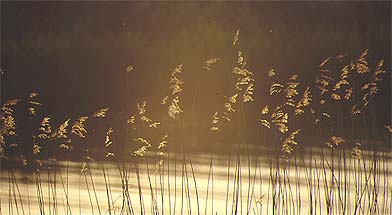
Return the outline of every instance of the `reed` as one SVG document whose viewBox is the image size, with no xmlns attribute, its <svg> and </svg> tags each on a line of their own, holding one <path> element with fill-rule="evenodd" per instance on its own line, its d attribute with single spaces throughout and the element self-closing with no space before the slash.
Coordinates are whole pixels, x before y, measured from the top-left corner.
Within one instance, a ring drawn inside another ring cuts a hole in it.
<svg viewBox="0 0 392 215">
<path fill-rule="evenodd" d="M 0 213 L 17 214 L 58 214 L 62 211 L 67 215 L 77 211 L 74 205 L 75 199 L 70 188 L 69 158 L 73 157 L 83 166 L 78 173 L 78 213 L 105 214 L 127 214 L 206 214 L 328 214 L 388 214 L 392 209 L 392 195 L 389 170 L 390 155 L 385 147 L 390 146 L 391 125 L 386 125 L 384 144 L 367 144 L 373 141 L 370 137 L 355 139 L 334 128 L 335 125 L 344 127 L 343 117 L 350 118 L 352 134 L 371 129 L 365 122 L 373 120 L 375 100 L 384 74 L 384 61 L 379 59 L 374 66 L 368 62 L 368 49 L 364 50 L 357 58 L 340 54 L 326 58 L 318 66 L 314 83 L 302 83 L 299 74 L 290 74 L 288 78 L 272 68 L 262 77 L 268 85 L 266 92 L 255 91 L 256 76 L 248 67 L 247 56 L 240 48 L 239 29 L 233 37 L 234 63 L 227 76 L 231 81 L 220 108 L 214 110 L 208 130 L 215 139 L 223 135 L 236 140 L 234 145 L 224 145 L 230 153 L 226 159 L 223 174 L 218 155 L 209 154 L 208 173 L 197 177 L 200 172 L 185 149 L 187 139 L 175 135 L 185 131 L 183 113 L 190 110 L 182 103 L 185 96 L 186 65 L 179 64 L 170 73 L 168 90 L 160 103 L 165 115 L 151 117 L 147 101 L 139 101 L 132 111 L 127 109 L 118 122 L 114 123 L 115 116 L 108 107 L 101 108 L 90 114 L 64 119 L 58 119 L 41 112 L 37 93 L 30 93 L 26 100 L 12 99 L 2 104 L 0 118 L 0 156 L 10 167 L 4 168 L 7 173 L 8 199 L 0 201 Z M 246 111 L 256 99 L 256 92 L 262 94 L 263 100 L 258 105 L 261 110 L 260 116 L 252 117 L 259 120 L 264 140 L 271 146 L 265 168 L 256 151 L 251 153 L 250 145 L 245 143 L 245 138 L 250 130 Z M 19 127 L 16 109 L 23 109 L 33 136 L 22 139 L 17 136 Z M 106 132 L 98 150 L 87 142 L 89 135 L 94 135 L 95 125 L 98 121 L 106 125 Z M 30 200 L 30 190 L 28 182 L 20 183 L 18 176 L 32 167 L 35 187 L 35 199 Z M 317 149 L 310 147 L 310 152 L 301 154 L 308 149 L 303 141 L 303 132 L 319 136 Z M 202 63 L 205 77 L 214 72 L 215 66 L 224 61 L 220 58 L 212 58 Z M 132 74 L 138 71 L 128 67 L 126 79 L 133 78 Z M 193 108 L 196 112 L 196 98 L 200 90 L 196 88 L 193 97 Z M 66 159 L 66 175 L 62 175 L 61 164 Z M 88 199 L 83 199 L 81 191 L 87 189 Z M 89 204 L 89 211 L 82 211 L 84 202 Z M 17 162 L 21 163 L 24 170 L 12 166 Z M 181 146 L 180 154 L 175 151 L 174 146 Z M 34 212 L 31 207 L 36 203 L 38 211 Z M 169 145 L 175 156 L 169 156 Z M 181 192 L 176 183 L 181 179 Z M 117 177 L 109 174 L 112 170 L 116 171 Z M 222 182 L 226 189 L 217 189 Z M 8 210 L 1 205 L 8 201 Z M 28 194 L 25 200 L 23 186 Z M 221 195 L 224 203 L 218 205 Z M 212 140 L 213 144 L 220 144 L 218 140 Z M 31 147 L 23 145 L 32 142 Z M 357 124 L 365 124 L 363 129 Z M 105 192 L 99 192 L 102 186 Z"/>
</svg>

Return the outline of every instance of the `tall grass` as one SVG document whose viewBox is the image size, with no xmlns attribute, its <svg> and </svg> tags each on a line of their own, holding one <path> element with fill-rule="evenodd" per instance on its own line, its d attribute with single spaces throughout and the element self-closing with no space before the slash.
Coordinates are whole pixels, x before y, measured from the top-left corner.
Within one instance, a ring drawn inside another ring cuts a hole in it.
<svg viewBox="0 0 392 215">
<path fill-rule="evenodd" d="M 271 68 L 266 75 L 267 89 L 263 95 L 259 122 L 264 136 L 264 145 L 278 145 L 267 150 L 268 155 L 260 156 L 259 148 L 247 143 L 245 138 L 249 133 L 246 111 L 255 99 L 255 89 L 256 75 L 248 68 L 246 55 L 240 49 L 238 29 L 233 40 L 234 58 L 235 62 L 227 75 L 230 89 L 225 95 L 222 107 L 213 112 L 209 130 L 215 145 L 219 144 L 219 137 L 225 134 L 227 139 L 235 139 L 235 145 L 224 145 L 228 149 L 208 156 L 208 161 L 193 162 L 192 156 L 199 157 L 185 151 L 187 139 L 177 136 L 175 130 L 184 131 L 183 107 L 182 103 L 186 67 L 180 64 L 170 74 L 168 91 L 161 101 L 165 114 L 151 118 L 147 101 L 138 102 L 132 113 L 126 104 L 126 117 L 121 118 L 119 123 L 114 123 L 109 108 L 102 108 L 90 114 L 58 121 L 57 129 L 52 129 L 54 118 L 39 112 L 41 105 L 37 93 L 31 93 L 26 100 L 15 99 L 4 102 L 1 109 L 0 151 L 2 160 L 7 168 L 3 168 L 7 174 L 0 182 L 8 197 L 0 202 L 0 212 L 5 211 L 4 204 L 8 203 L 7 214 L 62 214 L 88 213 L 99 214 L 268 214 L 389 214 L 392 209 L 392 194 L 389 171 L 390 155 L 385 147 L 391 145 L 387 135 L 383 144 L 368 144 L 375 140 L 369 137 L 357 140 L 354 136 L 343 138 L 344 133 L 334 129 L 334 125 L 345 126 L 341 118 L 350 117 L 352 133 L 370 130 L 367 126 L 361 128 L 357 124 L 363 124 L 374 117 L 375 96 L 379 91 L 378 85 L 382 79 L 384 60 L 379 60 L 373 68 L 367 60 L 368 50 L 364 50 L 357 58 L 351 58 L 341 54 L 327 58 L 319 64 L 314 84 L 302 83 L 298 74 L 292 74 L 287 78 Z M 106 133 L 98 153 L 93 152 L 97 148 L 90 146 L 86 138 L 93 133 L 94 122 L 106 122 Z M 319 147 L 307 149 L 300 135 L 310 128 L 310 134 L 318 136 Z M 212 57 L 201 65 L 204 70 L 214 73 L 214 66 L 223 60 Z M 69 161 L 62 162 L 70 158 L 70 154 L 79 151 L 77 175 L 74 167 L 69 168 Z M 22 140 L 17 135 L 19 130 L 33 129 L 32 136 Z M 75 191 L 69 189 L 74 178 L 77 178 L 79 198 L 75 205 Z M 17 113 L 28 118 L 29 126 L 17 125 Z M 22 179 L 34 181 L 35 187 L 34 199 L 28 182 L 22 183 Z M 23 171 L 33 171 L 32 175 L 22 175 Z M 196 87 L 193 102 L 194 107 L 198 91 Z M 127 67 L 127 74 L 135 71 Z M 385 126 L 387 132 L 391 132 L 390 126 Z M 174 156 L 170 156 L 169 144 Z M 21 186 L 28 192 L 25 196 Z M 223 166 L 219 157 L 224 157 Z M 303 148 L 297 153 L 297 147 Z M 219 155 L 228 152 L 228 156 Z"/>
</svg>

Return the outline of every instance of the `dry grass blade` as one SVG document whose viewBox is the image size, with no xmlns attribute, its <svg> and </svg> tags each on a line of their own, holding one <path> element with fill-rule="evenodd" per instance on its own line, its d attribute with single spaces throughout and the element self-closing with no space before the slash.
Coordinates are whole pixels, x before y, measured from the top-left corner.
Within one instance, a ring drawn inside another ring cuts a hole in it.
<svg viewBox="0 0 392 215">
<path fill-rule="evenodd" d="M 295 137 L 299 134 L 300 130 L 301 129 L 298 129 L 293 132 L 286 138 L 284 140 L 282 146 L 282 152 L 283 152 L 287 154 L 291 154 L 294 149 L 294 145 L 298 145 L 298 143 L 295 139 Z"/>
<path fill-rule="evenodd" d="M 94 113 L 93 113 L 92 117 L 97 118 L 102 118 L 106 117 L 107 111 L 110 109 L 108 108 L 101 108 L 103 109 L 99 109 Z"/>
<path fill-rule="evenodd" d="M 137 103 L 137 107 L 139 115 L 141 115 L 145 114 L 146 110 L 146 101 L 144 101 L 140 103 Z"/>
<path fill-rule="evenodd" d="M 336 147 L 340 146 L 341 144 L 345 142 L 345 140 L 341 137 L 336 136 L 332 136 L 329 141 L 325 142 L 325 144 L 329 147 L 333 149 Z"/>
<path fill-rule="evenodd" d="M 260 121 L 262 125 L 268 128 L 271 128 L 270 124 L 268 120 L 263 119 Z"/>
<path fill-rule="evenodd" d="M 167 103 L 168 97 L 169 96 L 164 96 L 166 97 L 162 98 L 160 104 L 162 104 L 162 105 Z"/>
<path fill-rule="evenodd" d="M 237 29 L 235 36 L 234 34 L 233 42 L 233 46 L 235 46 L 237 43 L 239 39 L 240 29 Z"/>
<path fill-rule="evenodd" d="M 283 89 L 284 87 L 285 86 L 279 83 L 273 83 L 270 88 L 270 95 L 272 95 L 276 93 L 280 93 Z"/>
<path fill-rule="evenodd" d="M 106 133 L 105 140 L 105 147 L 109 147 L 113 142 L 111 140 L 110 136 L 114 131 L 114 130 L 111 126 Z"/>
<path fill-rule="evenodd" d="M 219 59 L 221 58 L 210 58 L 212 59 L 207 59 L 209 60 L 205 61 L 202 67 L 207 70 L 210 71 L 211 71 L 211 67 L 216 63 L 221 60 Z"/>
<path fill-rule="evenodd" d="M 13 106 L 18 104 L 16 103 L 18 103 L 22 100 L 18 99 L 12 99 L 7 101 L 3 104 L 3 108 L 5 106 Z"/>
<path fill-rule="evenodd" d="M 302 98 L 300 99 L 295 108 L 295 115 L 301 114 L 305 112 L 304 111 L 303 108 L 308 107 L 311 103 L 312 99 L 312 95 L 310 91 L 310 87 L 307 87 L 303 94 Z"/>
<path fill-rule="evenodd" d="M 272 68 L 270 68 L 268 72 L 268 77 L 271 78 L 275 76 L 276 74 L 274 69 Z"/>
<path fill-rule="evenodd" d="M 265 115 L 269 113 L 269 107 L 267 104 L 262 110 L 261 112 L 263 116 L 264 115 Z"/>
<path fill-rule="evenodd" d="M 87 116 L 81 116 L 83 117 L 79 117 L 74 123 L 71 128 L 71 133 L 76 135 L 77 136 L 81 138 L 85 138 L 87 133 L 87 131 L 84 124 L 85 122 L 88 118 Z"/>
<path fill-rule="evenodd" d="M 324 66 L 330 61 L 332 57 L 329 57 L 327 58 L 320 63 L 319 66 L 320 68 Z"/>
<path fill-rule="evenodd" d="M 369 72 L 369 68 L 368 61 L 367 63 L 366 57 L 368 54 L 368 49 L 365 49 L 357 60 L 356 63 L 356 67 L 358 75 L 359 74 L 364 74 Z"/>
<path fill-rule="evenodd" d="M 51 138 L 67 138 L 67 130 L 69 123 L 70 119 L 67 119 L 66 121 L 61 124 L 60 124 L 59 128 L 55 130 L 51 136 Z"/>
<path fill-rule="evenodd" d="M 133 66 L 130 66 L 130 65 L 126 67 L 126 72 L 129 73 L 133 71 L 134 70 Z"/>
<path fill-rule="evenodd" d="M 169 105 L 168 112 L 169 117 L 173 118 L 174 120 L 176 117 L 176 116 L 183 112 L 183 111 L 180 106 L 179 104 L 180 100 L 179 102 L 179 97 L 177 96 L 171 101 L 173 102 Z"/>
<path fill-rule="evenodd" d="M 51 132 L 50 117 L 44 117 L 41 123 L 41 125 L 39 129 L 39 131 L 41 131 L 46 134 L 50 134 Z M 40 138 L 42 138 L 41 136 Z"/>
</svg>

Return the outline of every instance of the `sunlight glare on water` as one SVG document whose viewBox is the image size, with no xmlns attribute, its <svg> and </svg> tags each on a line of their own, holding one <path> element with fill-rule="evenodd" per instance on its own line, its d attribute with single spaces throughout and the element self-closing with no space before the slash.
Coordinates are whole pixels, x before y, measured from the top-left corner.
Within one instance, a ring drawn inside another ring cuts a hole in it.
<svg viewBox="0 0 392 215">
<path fill-rule="evenodd" d="M 181 214 L 305 214 L 312 210 L 318 214 L 340 214 L 344 212 L 352 214 L 356 211 L 361 214 L 365 211 L 380 214 L 388 214 L 391 208 L 390 185 L 391 174 L 389 169 L 391 153 L 385 153 L 377 158 L 377 162 L 373 162 L 372 157 L 365 157 L 361 160 L 352 159 L 347 152 L 345 161 L 342 152 L 324 156 L 315 150 L 311 159 L 309 155 L 300 158 L 290 159 L 288 163 L 277 163 L 267 157 L 241 156 L 239 163 L 236 156 L 204 154 L 189 154 L 171 153 L 159 169 L 154 163 L 122 164 L 105 162 L 103 165 L 92 162 L 88 171 L 81 173 L 82 164 L 74 162 L 59 161 L 59 169 L 42 170 L 40 174 L 40 184 L 36 184 L 37 174 L 22 174 L 17 171 L 3 171 L 0 182 L 1 188 L 1 210 L 6 214 L 39 214 L 41 209 L 45 214 L 109 214 L 108 197 L 112 214 L 127 213 L 141 214 L 141 210 L 146 214 Z M 128 189 L 123 194 L 122 177 L 127 176 Z M 119 167 L 130 170 L 125 174 L 119 175 Z M 107 184 L 103 174 L 102 167 L 104 168 Z M 140 182 L 137 173 L 136 168 L 138 167 Z"/>
</svg>

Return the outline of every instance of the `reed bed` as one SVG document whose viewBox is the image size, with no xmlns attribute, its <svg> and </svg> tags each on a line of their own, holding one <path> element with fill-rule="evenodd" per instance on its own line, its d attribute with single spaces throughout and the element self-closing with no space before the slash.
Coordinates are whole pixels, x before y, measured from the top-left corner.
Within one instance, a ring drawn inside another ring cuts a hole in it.
<svg viewBox="0 0 392 215">
<path fill-rule="evenodd" d="M 185 89 L 186 65 L 179 64 L 171 72 L 168 79 L 169 86 L 160 102 L 162 116 L 150 115 L 149 103 L 145 100 L 139 101 L 134 109 L 128 107 L 124 116 L 111 115 L 110 107 L 104 107 L 85 115 L 58 121 L 40 110 L 43 105 L 39 100 L 37 93 L 33 92 L 23 99 L 14 99 L 4 102 L 1 109 L 0 152 L 2 162 L 0 214 L 209 214 L 392 214 L 392 192 L 389 174 L 391 137 L 392 130 L 389 121 L 382 122 L 386 130 L 374 132 L 375 126 L 366 125 L 370 121 L 375 122 L 374 115 L 379 86 L 386 72 L 383 68 L 385 61 L 379 60 L 372 64 L 368 61 L 368 49 L 364 50 L 359 56 L 353 57 L 344 54 L 328 57 L 318 65 L 314 83 L 303 82 L 298 74 L 282 75 L 272 68 L 263 74 L 264 91 L 255 89 L 257 75 L 249 69 L 246 55 L 240 48 L 239 29 L 233 37 L 234 62 L 231 69 L 222 79 L 229 87 L 219 108 L 212 112 L 208 128 L 211 145 L 225 146 L 227 150 L 204 154 L 189 153 L 188 143 L 199 144 L 198 140 L 190 141 L 177 133 L 185 130 L 183 91 L 193 90 L 192 111 L 197 112 L 196 106 L 200 83 L 193 89 Z M 247 112 L 256 99 L 256 91 L 262 100 L 259 115 L 252 117 L 258 120 L 263 144 L 249 144 L 246 138 L 249 133 Z M 98 147 L 88 141 L 89 134 L 96 135 L 94 123 L 105 124 L 104 138 Z M 211 58 L 200 64 L 206 78 L 223 59 Z M 309 141 L 319 147 L 309 147 L 304 143 L 307 136 L 317 136 L 316 140 Z M 133 77 L 134 67 L 128 66 L 125 71 L 128 79 Z M 221 137 L 232 140 L 234 144 L 225 144 Z"/>
</svg>

